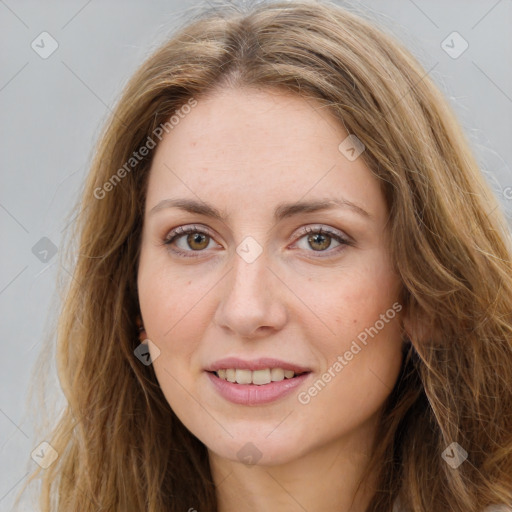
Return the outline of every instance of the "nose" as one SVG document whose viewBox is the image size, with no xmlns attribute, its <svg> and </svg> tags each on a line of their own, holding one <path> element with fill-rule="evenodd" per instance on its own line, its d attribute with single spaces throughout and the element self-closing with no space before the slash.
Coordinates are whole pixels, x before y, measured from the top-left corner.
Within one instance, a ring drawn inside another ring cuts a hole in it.
<svg viewBox="0 0 512 512">
<path fill-rule="evenodd" d="M 220 287 L 220 299 L 215 314 L 215 323 L 234 337 L 254 339 L 269 336 L 282 329 L 287 320 L 286 296 L 287 288 L 270 267 L 268 259 L 263 251 L 252 263 L 247 261 L 236 252 L 233 258 L 233 267 L 227 274 L 223 283 Z"/>
</svg>

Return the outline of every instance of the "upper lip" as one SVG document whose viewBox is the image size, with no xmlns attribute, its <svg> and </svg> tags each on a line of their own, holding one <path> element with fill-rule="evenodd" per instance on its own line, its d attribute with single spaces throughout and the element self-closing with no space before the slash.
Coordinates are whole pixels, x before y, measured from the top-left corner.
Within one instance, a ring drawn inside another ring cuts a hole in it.
<svg viewBox="0 0 512 512">
<path fill-rule="evenodd" d="M 218 360 L 205 368 L 206 371 L 214 372 L 220 369 L 233 369 L 260 370 L 270 368 L 281 368 L 285 370 L 290 370 L 299 373 L 310 372 L 310 369 L 297 364 L 284 361 L 272 358 L 260 358 L 252 360 L 246 360 L 235 357 L 229 357 Z"/>
</svg>

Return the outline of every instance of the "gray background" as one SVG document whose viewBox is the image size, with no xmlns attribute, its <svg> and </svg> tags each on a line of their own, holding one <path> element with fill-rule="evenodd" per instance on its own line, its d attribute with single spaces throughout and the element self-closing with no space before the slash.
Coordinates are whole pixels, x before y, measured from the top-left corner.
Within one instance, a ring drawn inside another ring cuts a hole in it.
<svg viewBox="0 0 512 512">
<path fill-rule="evenodd" d="M 3 330 L 0 385 L 0 511 L 11 510 L 14 498 L 29 470 L 36 465 L 29 456 L 45 436 L 34 431 L 37 422 L 33 405 L 25 403 L 31 373 L 43 343 L 44 334 L 55 322 L 55 285 L 58 257 L 50 253 L 37 257 L 34 252 L 50 245 L 46 238 L 58 249 L 72 214 L 71 209 L 85 177 L 100 128 L 123 85 L 141 62 L 183 19 L 184 13 L 198 2 L 160 1 L 30 1 L 0 0 L 0 47 L 2 51 L 2 65 L 0 69 L 1 153 L 0 221 L 2 238 L 0 274 L 0 302 Z M 402 40 L 423 65 L 451 102 L 468 136 L 479 161 L 512 224 L 512 155 L 512 93 L 511 74 L 512 34 L 512 0 L 462 0 L 454 1 L 398 0 L 390 1 L 366 0 L 362 2 L 336 2 L 362 12 Z M 58 42 L 58 49 L 46 59 L 41 58 L 30 46 L 44 30 Z M 440 45 L 455 30 L 469 43 L 468 49 L 455 60 Z M 62 400 L 56 386 L 55 399 Z M 55 376 L 54 367 L 45 370 Z"/>
</svg>

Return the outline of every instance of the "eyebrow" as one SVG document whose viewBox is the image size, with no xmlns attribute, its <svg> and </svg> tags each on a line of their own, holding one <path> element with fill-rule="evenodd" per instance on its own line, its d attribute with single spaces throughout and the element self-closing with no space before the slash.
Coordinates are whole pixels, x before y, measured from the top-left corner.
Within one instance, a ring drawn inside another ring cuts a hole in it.
<svg viewBox="0 0 512 512">
<path fill-rule="evenodd" d="M 348 209 L 367 219 L 373 218 L 369 213 L 360 206 L 346 199 L 334 198 L 326 198 L 312 201 L 306 201 L 291 203 L 281 203 L 275 208 L 274 215 L 274 221 L 278 222 L 290 217 L 304 213 L 310 213 L 338 208 Z M 230 218 L 228 214 L 220 211 L 212 205 L 204 202 L 185 198 L 177 198 L 175 199 L 164 199 L 151 209 L 149 213 L 150 215 L 167 208 L 178 208 L 185 211 L 210 217 L 225 222 Z"/>
</svg>

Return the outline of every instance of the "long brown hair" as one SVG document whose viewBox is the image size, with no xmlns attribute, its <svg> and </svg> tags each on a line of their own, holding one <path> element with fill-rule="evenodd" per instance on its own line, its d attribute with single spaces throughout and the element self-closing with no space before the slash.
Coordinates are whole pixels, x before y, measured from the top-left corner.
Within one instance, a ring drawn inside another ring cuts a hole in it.
<svg viewBox="0 0 512 512">
<path fill-rule="evenodd" d="M 388 205 L 393 259 L 403 284 L 401 303 L 407 313 L 405 354 L 402 370 L 383 412 L 371 469 L 378 468 L 378 488 L 366 512 L 391 512 L 397 498 L 406 512 L 480 512 L 489 504 L 512 503 L 512 271 L 510 235 L 501 208 L 484 179 L 466 138 L 448 103 L 417 60 L 395 39 L 363 18 L 327 1 L 260 2 L 245 10 L 230 4 L 204 10 L 147 59 L 127 85 L 102 134 L 84 189 L 66 254 L 75 253 L 72 276 L 66 284 L 57 330 L 57 371 L 67 404 L 47 440 L 60 456 L 46 469 L 38 468 L 29 479 L 41 478 L 40 511 L 136 511 L 217 511 L 216 496 L 205 446 L 185 428 L 164 399 L 152 366 L 143 365 L 133 354 L 139 343 L 135 318 L 139 312 L 136 279 L 148 172 L 153 152 L 126 168 L 126 164 L 156 130 L 192 98 L 196 101 L 215 87 L 272 87 L 313 98 L 332 111 L 349 134 L 355 134 L 366 145 L 361 157 L 380 182 Z M 467 452 L 467 459 L 455 469 L 441 455 L 456 442 Z"/>
</svg>

